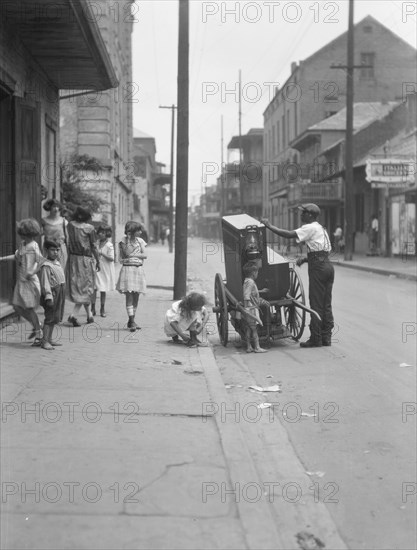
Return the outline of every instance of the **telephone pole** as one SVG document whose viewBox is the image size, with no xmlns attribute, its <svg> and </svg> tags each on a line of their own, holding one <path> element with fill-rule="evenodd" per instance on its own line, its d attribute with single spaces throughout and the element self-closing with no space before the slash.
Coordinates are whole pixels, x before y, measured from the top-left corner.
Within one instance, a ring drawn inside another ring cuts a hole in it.
<svg viewBox="0 0 417 550">
<path fill-rule="evenodd" d="M 174 160 L 174 140 L 175 112 L 176 107 L 173 103 L 171 106 L 161 106 L 158 108 L 165 109 L 171 109 L 172 116 L 171 127 L 171 148 L 170 169 L 171 181 L 170 185 L 169 206 L 169 230 L 170 232 L 168 241 L 169 247 L 169 253 L 173 253 L 173 228 L 174 224 L 173 203 L 174 174 L 173 166 Z"/>
<path fill-rule="evenodd" d="M 347 74 L 346 81 L 346 126 L 345 149 L 345 185 L 344 226 L 345 246 L 344 257 L 345 261 L 351 261 L 353 252 L 353 238 L 354 200 L 353 142 L 353 119 L 354 97 L 354 69 L 360 69 L 372 67 L 372 65 L 354 65 L 354 0 L 349 0 L 348 30 L 347 43 L 347 65 L 333 65 L 329 68 L 336 69 L 345 69 Z"/>
<path fill-rule="evenodd" d="M 224 164 L 223 150 L 224 146 L 223 133 L 223 115 L 221 115 L 221 191 L 220 212 L 221 216 L 224 216 L 226 211 L 225 206 L 225 195 L 224 197 L 225 191 L 224 173 L 224 169 L 223 162 Z"/>
<path fill-rule="evenodd" d="M 239 127 L 239 180 L 240 198 L 240 202 L 242 213 L 244 209 L 243 198 L 243 177 L 242 154 L 242 143 L 241 120 L 242 116 L 241 105 L 241 98 L 242 94 L 241 85 L 241 70 L 239 70 L 239 109 L 238 113 Z"/>
<path fill-rule="evenodd" d="M 179 0 L 179 31 L 178 54 L 178 90 L 177 94 L 178 100 L 177 149 L 177 174 L 175 240 L 174 285 L 174 300 L 182 298 L 186 293 L 187 251 L 188 213 L 188 158 L 189 136 L 189 0 Z"/>
<path fill-rule="evenodd" d="M 344 259 L 348 261 L 352 261 L 353 245 L 353 202 L 354 197 L 353 188 L 353 115 L 354 89 L 354 83 L 353 79 L 354 69 L 354 31 L 353 22 L 354 0 L 349 0 L 348 44 L 347 53 L 347 94 L 346 99 L 347 103 L 346 108 L 346 136 L 345 159 L 345 244 Z"/>
</svg>

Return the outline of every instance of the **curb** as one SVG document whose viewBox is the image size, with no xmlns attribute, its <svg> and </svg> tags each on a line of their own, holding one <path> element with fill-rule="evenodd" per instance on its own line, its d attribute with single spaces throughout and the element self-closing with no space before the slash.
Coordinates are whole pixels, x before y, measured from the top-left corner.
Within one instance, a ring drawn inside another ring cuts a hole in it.
<svg viewBox="0 0 417 550">
<path fill-rule="evenodd" d="M 248 550 L 254 550 L 269 549 L 282 550 L 286 549 L 278 532 L 271 509 L 266 502 L 262 500 L 254 504 L 238 498 L 236 503 Z M 247 483 L 252 483 L 259 478 L 252 458 L 239 425 L 236 419 L 228 422 L 221 422 L 218 414 L 214 414 L 230 478 L 231 486 L 235 487 Z M 233 410 L 233 403 L 227 393 L 217 365 L 211 345 L 207 348 L 197 348 L 205 376 L 209 393 L 213 400 L 213 403 L 220 402 L 227 405 L 227 410 Z"/>
<path fill-rule="evenodd" d="M 395 276 L 396 278 L 417 281 L 417 275 L 413 274 L 402 273 L 397 271 L 390 270 L 360 265 L 352 265 L 348 263 L 343 262 L 334 262 L 336 265 L 350 269 L 368 272 L 369 273 L 373 273 L 386 276 Z"/>
</svg>

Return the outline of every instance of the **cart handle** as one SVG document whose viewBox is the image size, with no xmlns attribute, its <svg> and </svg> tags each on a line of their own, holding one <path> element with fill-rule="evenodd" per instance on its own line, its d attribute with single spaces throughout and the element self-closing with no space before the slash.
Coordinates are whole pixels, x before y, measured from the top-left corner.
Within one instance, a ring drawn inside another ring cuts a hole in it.
<svg viewBox="0 0 417 550">
<path fill-rule="evenodd" d="M 249 318 L 258 323 L 259 323 L 259 319 L 255 316 L 248 312 L 240 303 L 230 291 L 225 286 L 226 297 L 228 298 L 232 305 L 234 307 L 245 316 Z"/>
<path fill-rule="evenodd" d="M 317 317 L 317 318 L 321 323 L 322 321 L 322 320 L 319 314 L 314 310 L 310 308 L 309 308 L 302 303 L 298 301 L 294 298 L 288 293 L 287 293 L 286 297 L 292 301 L 293 305 L 302 309 Z"/>
</svg>

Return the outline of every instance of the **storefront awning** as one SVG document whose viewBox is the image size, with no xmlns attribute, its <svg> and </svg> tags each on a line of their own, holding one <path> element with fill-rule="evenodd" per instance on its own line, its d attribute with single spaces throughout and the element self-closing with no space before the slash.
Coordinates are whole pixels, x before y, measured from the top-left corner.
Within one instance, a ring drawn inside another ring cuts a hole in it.
<svg viewBox="0 0 417 550">
<path fill-rule="evenodd" d="M 91 90 L 98 91 L 116 87 L 118 80 L 97 23 L 102 18 L 108 15 L 101 11 L 106 9 L 105 4 L 101 2 L 88 2 L 84 0 L 35 0 L 14 0 L 2 4 L 1 12 L 4 22 L 13 29 L 28 51 L 39 64 L 52 83 L 59 89 L 74 90 Z"/>
</svg>

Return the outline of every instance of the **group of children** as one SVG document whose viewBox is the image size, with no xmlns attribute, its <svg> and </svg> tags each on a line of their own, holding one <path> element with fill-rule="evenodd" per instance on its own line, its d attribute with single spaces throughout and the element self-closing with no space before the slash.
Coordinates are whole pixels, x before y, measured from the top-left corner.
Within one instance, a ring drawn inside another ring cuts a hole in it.
<svg viewBox="0 0 417 550">
<path fill-rule="evenodd" d="M 46 239 L 43 244 L 44 257 L 35 239 L 41 235 L 41 227 L 35 219 L 29 218 L 17 223 L 17 233 L 21 238 L 21 242 L 14 255 L 3 257 L 0 261 L 17 260 L 17 274 L 12 303 L 17 313 L 31 324 L 33 329 L 28 339 L 34 339 L 33 345 L 51 351 L 62 343 L 53 340 L 54 327 L 62 321 L 65 307 L 65 272 L 58 259 L 60 252 L 60 242 Z M 111 228 L 101 224 L 97 229 L 97 243 L 101 267 L 96 276 L 96 289 L 92 298 L 92 314 L 96 315 L 95 306 L 98 291 L 100 293 L 100 316 L 106 317 L 105 305 L 107 292 L 116 289 L 125 295 L 128 320 L 127 326 L 132 332 L 141 328 L 134 321 L 140 294 L 146 292 L 146 282 L 143 263 L 147 256 L 145 251 L 146 243 L 141 237 L 142 227 L 138 222 L 128 221 L 125 227 L 125 237 L 119 244 L 119 258 L 122 265 L 116 285 L 114 263 L 115 259 L 114 248 L 111 242 Z M 190 348 L 207 344 L 198 339 L 207 323 L 209 315 L 206 307 L 207 301 L 203 294 L 192 292 L 181 300 L 175 301 L 165 314 L 164 333 L 176 343 L 185 342 Z M 260 346 L 256 326 L 260 324 L 259 307 L 270 305 L 260 297 L 255 281 L 258 274 L 258 268 L 252 264 L 246 264 L 243 269 L 245 277 L 243 287 L 244 305 L 249 315 L 246 321 L 246 340 L 247 352 L 265 352 Z M 42 331 L 36 310 L 39 304 L 44 308 L 45 317 Z"/>
<path fill-rule="evenodd" d="M 63 320 L 66 290 L 65 267 L 61 265 L 58 259 L 60 252 L 60 242 L 46 239 L 43 243 L 44 256 L 36 240 L 42 233 L 41 227 L 36 219 L 28 218 L 17 223 L 17 232 L 21 241 L 14 255 L 0 257 L 0 261 L 16 260 L 16 282 L 13 295 L 12 304 L 16 312 L 30 323 L 33 329 L 28 338 L 34 340 L 32 345 L 51 351 L 62 343 L 52 340 L 54 327 Z M 126 237 L 119 245 L 122 266 L 117 283 L 115 285 L 114 248 L 111 242 L 112 231 L 110 227 L 101 224 L 97 229 L 97 246 L 100 259 L 100 270 L 96 272 L 95 291 L 91 298 L 92 312 L 94 316 L 97 293 L 100 292 L 100 316 L 105 317 L 106 292 L 116 289 L 126 295 L 126 306 L 128 314 L 128 328 L 133 331 L 139 328 L 134 321 L 140 293 L 146 292 L 146 283 L 142 265 L 145 258 L 145 241 L 140 238 L 142 226 L 135 222 L 127 222 L 125 229 Z M 45 318 L 42 330 L 36 310 L 40 304 L 44 308 Z"/>
<path fill-rule="evenodd" d="M 41 235 L 41 228 L 36 219 L 28 218 L 17 223 L 17 233 L 21 238 L 21 242 L 15 254 L 0 258 L 0 261 L 16 260 L 16 282 L 13 295 L 12 303 L 17 313 L 31 324 L 33 329 L 28 339 L 35 339 L 33 344 L 47 350 L 53 350 L 55 346 L 62 344 L 52 340 L 53 327 L 62 320 L 65 298 L 65 276 L 64 271 L 58 259 L 58 255 L 60 251 L 60 246 L 58 242 L 45 239 L 44 246 L 46 257 L 42 256 L 39 246 L 35 239 Z M 36 310 L 40 303 L 45 311 L 44 327 L 42 332 Z"/>
</svg>

